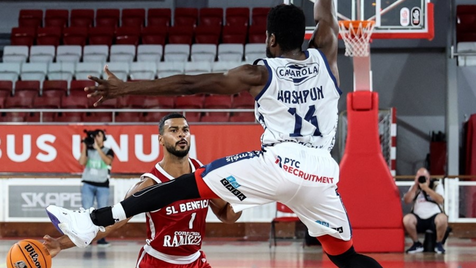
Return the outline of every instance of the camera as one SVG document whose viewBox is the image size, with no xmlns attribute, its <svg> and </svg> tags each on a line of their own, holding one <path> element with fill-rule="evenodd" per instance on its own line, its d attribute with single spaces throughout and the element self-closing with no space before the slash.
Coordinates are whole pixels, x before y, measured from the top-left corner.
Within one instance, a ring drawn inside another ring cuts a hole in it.
<svg viewBox="0 0 476 268">
<path fill-rule="evenodd" d="M 84 132 L 86 135 L 86 137 L 82 140 L 88 148 L 93 148 L 93 146 L 95 142 L 95 138 L 97 135 L 98 131 L 96 130 L 84 130 Z"/>
<path fill-rule="evenodd" d="M 425 183 L 426 181 L 426 177 L 425 176 L 421 176 L 418 178 L 418 182 L 421 183 Z"/>
</svg>

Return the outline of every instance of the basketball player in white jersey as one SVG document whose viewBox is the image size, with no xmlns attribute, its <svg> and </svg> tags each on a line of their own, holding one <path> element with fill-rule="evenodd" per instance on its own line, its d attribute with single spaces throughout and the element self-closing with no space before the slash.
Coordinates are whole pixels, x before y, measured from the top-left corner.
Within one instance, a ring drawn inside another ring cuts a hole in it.
<svg viewBox="0 0 476 268">
<path fill-rule="evenodd" d="M 344 207 L 337 191 L 337 184 L 339 180 L 339 167 L 328 151 L 333 147 L 338 117 L 337 105 L 340 95 L 337 63 L 338 27 L 333 0 L 315 0 L 314 17 L 317 25 L 307 50 L 301 50 L 305 32 L 305 18 L 302 10 L 292 5 L 278 5 L 268 13 L 267 30 L 267 58 L 258 60 L 252 65 L 242 65 L 223 74 L 213 73 L 193 76 L 179 75 L 157 80 L 128 83 L 122 82 L 106 69 L 108 80 L 89 77 L 99 85 L 85 89 L 93 96 L 100 96 L 98 104 L 110 98 L 126 95 L 174 95 L 210 93 L 217 94 L 233 94 L 248 90 L 255 99 L 255 116 L 264 128 L 261 151 L 246 152 L 216 160 L 191 174 L 180 177 L 166 185 L 156 186 L 134 195 L 113 207 L 98 209 L 89 214 L 74 213 L 57 207 L 48 207 L 47 211 L 53 221 L 79 245 L 88 243 L 99 229 L 139 213 L 155 210 L 175 201 L 192 198 L 221 198 L 230 203 L 236 212 L 246 208 L 277 201 L 284 203 L 293 210 L 307 227 L 310 235 L 318 238 L 332 262 L 339 267 L 381 267 L 375 260 L 355 252 L 352 241 L 350 224 Z M 81 227 L 75 224 L 81 218 Z"/>
<path fill-rule="evenodd" d="M 205 232 L 206 217 L 209 207 L 222 222 L 233 223 L 241 216 L 241 212 L 235 214 L 228 203 L 220 199 L 194 199 L 183 201 L 177 201 L 159 210 L 146 213 L 147 238 L 146 243 L 141 250 L 135 267 L 190 268 L 211 268 L 201 247 Z M 141 180 L 130 189 L 126 197 L 131 195 L 150 186 L 170 181 L 184 174 L 190 173 L 202 166 L 200 162 L 188 156 L 190 148 L 190 128 L 184 116 L 176 113 L 171 113 L 162 118 L 159 123 L 159 142 L 163 150 L 163 158 L 149 172 L 142 175 Z M 65 235 L 56 239 L 46 235 L 44 243 L 52 256 L 56 256 L 61 250 L 73 247 L 74 243 Z M 126 224 L 130 219 L 126 219 L 106 228 L 106 232 L 99 232 L 95 240 L 102 238 Z"/>
</svg>

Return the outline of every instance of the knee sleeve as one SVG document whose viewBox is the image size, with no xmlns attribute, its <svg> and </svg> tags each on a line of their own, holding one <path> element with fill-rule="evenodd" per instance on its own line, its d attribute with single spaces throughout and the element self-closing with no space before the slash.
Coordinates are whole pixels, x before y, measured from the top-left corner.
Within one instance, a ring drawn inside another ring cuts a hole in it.
<svg viewBox="0 0 476 268">
<path fill-rule="evenodd" d="M 374 259 L 364 255 L 356 253 L 353 246 L 344 253 L 339 255 L 332 255 L 328 254 L 329 259 L 339 268 L 382 268 L 382 266 Z"/>
</svg>

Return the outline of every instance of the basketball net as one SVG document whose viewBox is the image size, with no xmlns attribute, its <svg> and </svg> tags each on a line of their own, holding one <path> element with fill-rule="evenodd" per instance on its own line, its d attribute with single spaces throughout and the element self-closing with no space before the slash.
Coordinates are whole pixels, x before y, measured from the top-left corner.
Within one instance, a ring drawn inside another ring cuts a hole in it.
<svg viewBox="0 0 476 268">
<path fill-rule="evenodd" d="M 352 21 L 349 20 L 345 21 L 339 21 L 339 32 L 345 44 L 345 56 L 354 57 L 365 57 L 369 56 L 370 51 L 369 46 L 370 39 L 375 25 L 375 21 Z"/>
</svg>

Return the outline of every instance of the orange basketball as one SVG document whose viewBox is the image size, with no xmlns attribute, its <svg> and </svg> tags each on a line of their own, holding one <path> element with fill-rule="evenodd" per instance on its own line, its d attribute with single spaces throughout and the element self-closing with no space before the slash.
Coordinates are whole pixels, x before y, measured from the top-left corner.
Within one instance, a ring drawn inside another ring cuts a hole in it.
<svg viewBox="0 0 476 268">
<path fill-rule="evenodd" d="M 6 262 L 8 268 L 51 268 L 51 256 L 45 246 L 39 241 L 31 239 L 26 239 L 16 242 L 10 249 L 8 253 Z"/>
</svg>

